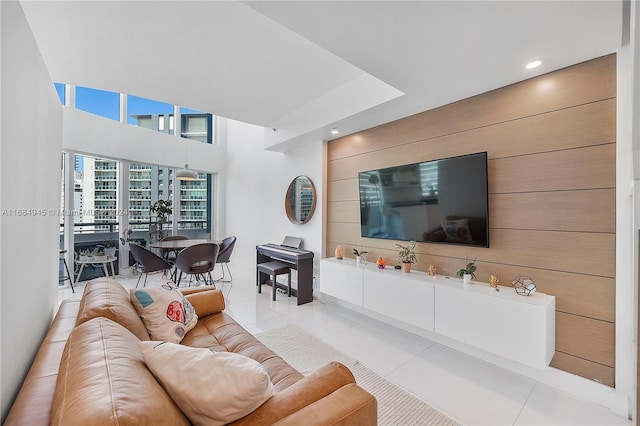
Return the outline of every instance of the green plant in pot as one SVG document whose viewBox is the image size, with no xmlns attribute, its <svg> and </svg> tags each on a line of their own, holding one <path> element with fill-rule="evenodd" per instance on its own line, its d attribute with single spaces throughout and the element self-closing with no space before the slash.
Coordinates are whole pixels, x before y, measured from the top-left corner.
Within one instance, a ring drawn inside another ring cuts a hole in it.
<svg viewBox="0 0 640 426">
<path fill-rule="evenodd" d="M 368 253 L 368 252 L 363 250 L 361 245 L 359 250 L 355 247 L 354 246 L 353 252 L 356 257 L 356 265 L 359 266 L 362 258 L 364 254 Z"/>
<path fill-rule="evenodd" d="M 465 261 L 466 266 L 460 269 L 456 272 L 456 276 L 462 278 L 465 285 L 470 284 L 471 278 L 476 279 L 475 272 L 477 269 L 476 262 L 477 258 L 470 262 L 469 263 L 468 258 Z"/>
<path fill-rule="evenodd" d="M 406 246 L 399 244 L 395 244 L 400 250 L 397 256 L 397 260 L 402 263 L 404 272 L 410 273 L 411 269 L 411 264 L 416 263 L 417 259 L 414 250 L 416 246 L 416 241 L 410 241 L 410 243 Z"/>
<path fill-rule="evenodd" d="M 157 217 L 159 222 L 164 222 L 168 216 L 172 214 L 171 200 L 165 200 L 159 199 L 150 207 L 150 212 L 154 213 Z"/>
<path fill-rule="evenodd" d="M 172 214 L 171 200 L 165 200 L 159 199 L 150 207 L 150 212 L 155 214 L 158 220 L 159 227 L 158 234 L 158 239 L 162 239 L 164 237 L 163 228 L 163 224 L 167 221 L 167 217 Z"/>
</svg>

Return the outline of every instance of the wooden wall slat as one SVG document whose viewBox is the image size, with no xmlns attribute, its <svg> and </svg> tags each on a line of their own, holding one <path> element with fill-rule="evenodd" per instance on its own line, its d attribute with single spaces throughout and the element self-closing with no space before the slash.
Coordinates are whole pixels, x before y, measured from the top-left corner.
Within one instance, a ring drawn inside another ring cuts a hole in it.
<svg viewBox="0 0 640 426">
<path fill-rule="evenodd" d="M 359 190 L 357 176 L 355 177 L 351 176 L 351 179 L 339 180 L 335 180 L 328 182 L 327 189 L 327 197 L 328 201 L 336 201 L 359 200 Z"/>
<path fill-rule="evenodd" d="M 615 189 L 597 189 L 591 190 L 498 194 L 489 194 L 490 225 L 493 228 L 574 231 L 615 233 Z"/>
<path fill-rule="evenodd" d="M 488 172 L 489 176 L 489 188 L 491 193 L 523 192 L 604 188 L 615 188 L 615 159 L 616 153 L 615 144 L 608 144 L 596 146 L 507 158 L 489 160 Z"/>
<path fill-rule="evenodd" d="M 609 55 L 365 131 L 329 142 L 327 148 L 326 181 L 329 202 L 326 223 L 326 256 L 331 257 L 337 244 L 343 245 L 348 258 L 355 244 L 362 245 L 371 263 L 380 255 L 391 264 L 395 263 L 398 241 L 364 238 L 360 236 L 357 172 L 396 165 L 487 151 L 489 160 L 490 248 L 425 243 L 418 243 L 415 269 L 425 271 L 430 263 L 436 265 L 439 274 L 453 276 L 469 257 L 478 259 L 478 281 L 487 282 L 491 274 L 499 275 L 502 285 L 509 286 L 514 276 L 523 275 L 534 278 L 539 291 L 556 296 L 557 328 L 557 352 L 551 365 L 613 386 L 614 370 L 613 366 L 615 304 L 615 182 L 616 120 L 615 55 Z"/>
<path fill-rule="evenodd" d="M 556 312 L 556 351 L 571 354 L 590 361 L 613 367 L 615 359 L 614 355 L 615 337 L 615 328 L 613 323 L 601 321 L 560 312 Z"/>
<path fill-rule="evenodd" d="M 470 98 L 368 130 L 366 136 L 366 143 L 362 143 L 362 133 L 351 135 L 332 141 L 328 157 L 329 161 L 383 149 L 415 141 L 499 123 L 610 98 L 616 98 L 616 55 L 609 55 L 600 58 Z"/>
<path fill-rule="evenodd" d="M 335 201 L 327 203 L 327 222 L 350 222 L 359 224 L 360 216 L 359 201 Z"/>
<path fill-rule="evenodd" d="M 488 126 L 431 139 L 427 139 L 362 154 L 357 156 L 329 161 L 330 174 L 334 180 L 352 177 L 353 168 L 362 171 L 476 152 L 487 151 L 490 159 L 492 159 L 605 144 L 614 142 L 616 133 L 615 123 L 616 99 L 609 99 L 601 101 L 528 117 L 492 126 Z"/>
<path fill-rule="evenodd" d="M 615 378 L 614 368 L 586 360 L 567 354 L 556 352 L 554 357 L 550 365 L 555 368 L 591 379 L 609 386 L 613 387 Z"/>
<path fill-rule="evenodd" d="M 611 234 L 574 232 L 490 229 L 490 249 L 441 244 L 423 243 L 419 244 L 421 253 L 462 258 L 467 257 L 489 262 L 500 263 L 607 277 L 613 277 L 615 273 L 615 236 Z M 394 249 L 396 241 L 387 240 L 374 240 L 360 237 L 360 225 L 356 223 L 332 222 L 327 230 L 327 242 L 353 242 L 350 244 L 362 244 L 369 247 L 379 247 L 385 249 Z M 423 264 L 419 269 L 426 270 Z"/>
</svg>

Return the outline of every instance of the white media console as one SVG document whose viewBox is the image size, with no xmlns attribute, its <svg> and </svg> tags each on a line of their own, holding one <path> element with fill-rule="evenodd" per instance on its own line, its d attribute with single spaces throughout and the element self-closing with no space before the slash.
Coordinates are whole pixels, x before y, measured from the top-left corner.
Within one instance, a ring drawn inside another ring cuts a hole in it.
<svg viewBox="0 0 640 426">
<path fill-rule="evenodd" d="M 320 292 L 347 302 L 375 314 L 382 314 L 378 318 L 382 320 L 388 318 L 408 325 L 414 329 L 423 330 L 538 369 L 543 371 L 549 364 L 555 351 L 555 296 L 538 293 L 528 296 L 517 295 L 512 287 L 499 286 L 499 292 L 485 283 L 473 282 L 470 288 L 465 289 L 461 279 L 441 276 L 429 276 L 426 272 L 414 271 L 408 273 L 392 268 L 379 269 L 372 263 L 356 266 L 355 260 L 328 258 L 320 260 Z"/>
</svg>

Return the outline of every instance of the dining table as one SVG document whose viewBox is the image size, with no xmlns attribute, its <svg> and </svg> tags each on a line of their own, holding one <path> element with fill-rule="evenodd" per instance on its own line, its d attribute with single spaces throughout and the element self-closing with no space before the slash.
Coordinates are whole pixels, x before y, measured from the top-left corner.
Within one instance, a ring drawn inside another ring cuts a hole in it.
<svg viewBox="0 0 640 426">
<path fill-rule="evenodd" d="M 178 251 L 191 246 L 199 244 L 211 243 L 219 245 L 222 243 L 218 240 L 204 239 L 185 239 L 183 240 L 179 240 L 159 241 L 148 244 L 150 248 L 170 250 L 174 250 Z"/>
</svg>

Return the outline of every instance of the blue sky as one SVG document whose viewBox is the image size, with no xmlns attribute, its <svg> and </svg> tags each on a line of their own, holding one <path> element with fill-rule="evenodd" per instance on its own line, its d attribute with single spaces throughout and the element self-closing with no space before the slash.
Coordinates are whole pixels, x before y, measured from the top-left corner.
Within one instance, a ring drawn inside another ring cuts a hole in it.
<svg viewBox="0 0 640 426">
<path fill-rule="evenodd" d="M 119 120 L 119 93 L 101 90 L 79 86 L 76 86 L 76 108 L 85 111 L 117 121 Z M 173 105 L 158 101 L 131 95 L 127 95 L 127 102 L 128 124 L 137 125 L 136 120 L 131 115 L 154 114 L 173 114 Z M 57 92 L 62 104 L 64 104 L 65 98 L 64 89 L 65 85 L 61 83 L 54 83 Z M 180 107 L 181 114 L 198 113 L 201 111 L 184 107 Z"/>
</svg>

